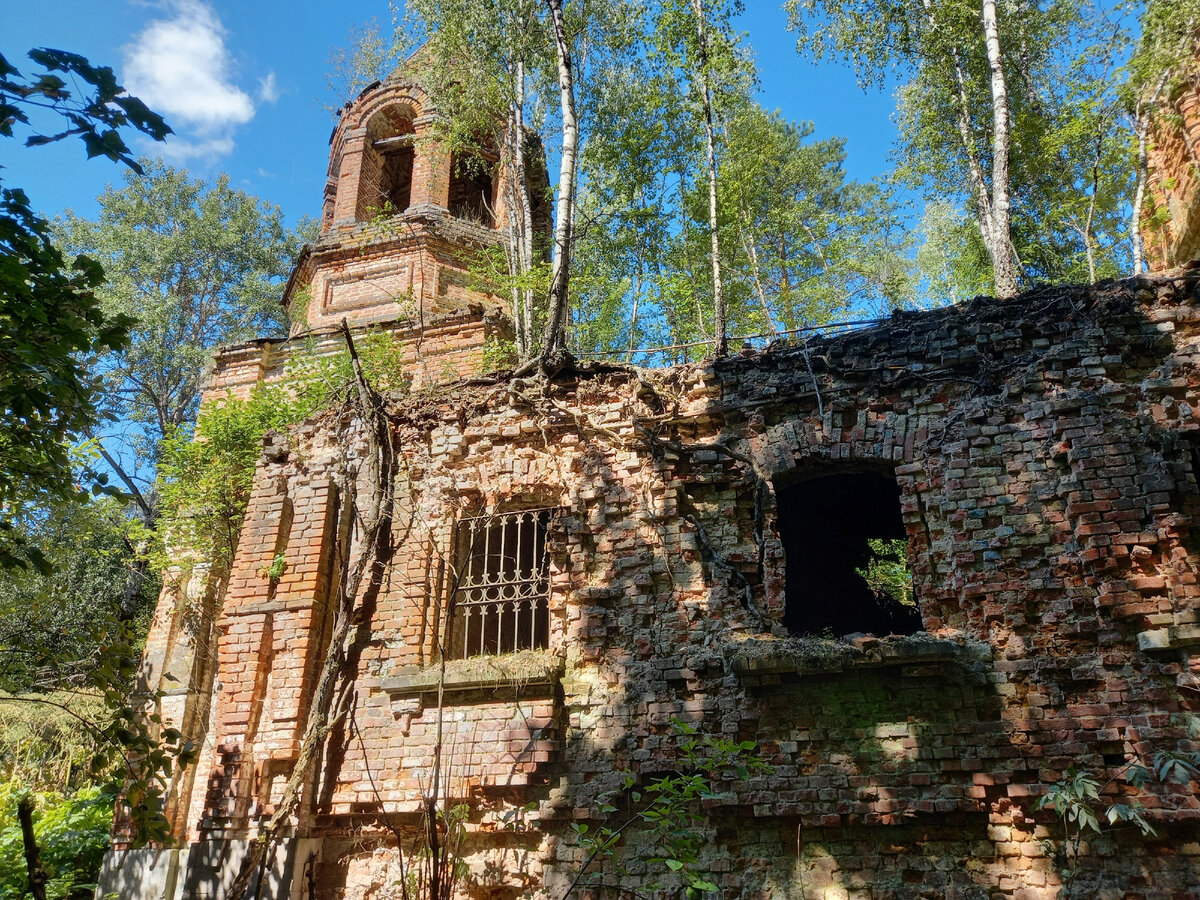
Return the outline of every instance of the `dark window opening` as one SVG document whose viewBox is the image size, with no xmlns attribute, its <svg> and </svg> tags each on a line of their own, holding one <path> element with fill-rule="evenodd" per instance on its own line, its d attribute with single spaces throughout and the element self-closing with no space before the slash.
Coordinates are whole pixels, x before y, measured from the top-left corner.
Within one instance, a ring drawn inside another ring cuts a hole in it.
<svg viewBox="0 0 1200 900">
<path fill-rule="evenodd" d="M 380 189 L 380 194 L 386 208 L 397 213 L 405 211 L 411 205 L 411 194 L 414 158 L 414 149 L 411 143 L 384 151 Z"/>
<path fill-rule="evenodd" d="M 529 649 L 544 649 L 548 644 L 549 620 L 549 588 L 546 534 L 551 514 L 549 509 L 514 511 L 464 519 L 456 527 L 458 579 L 454 598 L 451 655 L 455 658 L 497 654 Z"/>
<path fill-rule="evenodd" d="M 451 215 L 476 222 L 491 228 L 494 224 L 494 180 L 495 166 L 493 162 L 479 157 L 462 158 L 455 156 L 452 164 L 448 206 Z"/>
<path fill-rule="evenodd" d="M 778 527 L 786 559 L 785 626 L 791 634 L 910 634 L 922 630 L 921 617 L 913 596 L 911 576 L 906 559 L 906 534 L 901 515 L 899 486 L 894 478 L 877 472 L 857 472 L 816 477 L 778 491 Z"/>
</svg>

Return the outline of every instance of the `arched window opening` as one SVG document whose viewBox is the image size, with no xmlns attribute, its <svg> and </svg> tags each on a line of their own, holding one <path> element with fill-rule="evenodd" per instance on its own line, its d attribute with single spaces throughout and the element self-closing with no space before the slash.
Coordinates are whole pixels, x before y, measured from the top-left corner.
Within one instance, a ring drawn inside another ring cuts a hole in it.
<svg viewBox="0 0 1200 900">
<path fill-rule="evenodd" d="M 801 635 L 868 633 L 879 635 L 916 633 L 923 629 L 908 563 L 906 532 L 902 522 L 899 485 L 889 473 L 856 471 L 819 476 L 778 490 L 778 529 L 785 553 L 786 575 L 784 624 L 790 633 Z"/>
<path fill-rule="evenodd" d="M 461 156 L 455 153 L 452 163 L 448 205 L 451 215 L 494 228 L 495 161 L 479 156 Z"/>
<path fill-rule="evenodd" d="M 383 215 L 392 215 L 404 212 L 411 205 L 415 148 L 414 110 L 406 105 L 395 105 L 380 111 L 373 116 L 368 125 L 361 172 L 358 211 L 358 220 L 368 220 Z"/>
</svg>

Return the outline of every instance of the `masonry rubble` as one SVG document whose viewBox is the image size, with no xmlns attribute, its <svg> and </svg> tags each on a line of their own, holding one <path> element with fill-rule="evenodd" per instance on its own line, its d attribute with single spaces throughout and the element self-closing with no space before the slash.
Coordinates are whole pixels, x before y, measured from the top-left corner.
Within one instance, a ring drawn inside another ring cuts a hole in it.
<svg viewBox="0 0 1200 900">
<path fill-rule="evenodd" d="M 578 366 L 549 377 L 483 377 L 485 342 L 506 327 L 493 299 L 461 279 L 467 253 L 437 243 L 454 225 L 448 190 L 386 223 L 339 220 L 373 115 L 404 103 L 408 123 L 433 114 L 417 83 L 396 77 L 363 93 L 338 125 L 325 234 L 297 269 L 288 302 L 307 291 L 307 324 L 332 348 L 329 324 L 343 312 L 362 330 L 381 322 L 404 343 L 415 385 L 386 399 L 398 459 L 392 549 L 379 589 L 363 597 L 342 683 L 350 700 L 270 862 L 261 897 L 357 900 L 401 897 L 395 834 L 415 838 L 440 732 L 446 804 L 466 806 L 463 898 L 561 897 L 587 857 L 573 826 L 603 824 L 603 803 L 630 804 L 625 772 L 640 786 L 680 765 L 679 720 L 710 736 L 752 742 L 767 768 L 728 782 L 704 804 L 699 872 L 727 898 L 1055 898 L 1067 879 L 1059 823 L 1036 800 L 1072 766 L 1105 778 L 1156 749 L 1195 750 L 1175 716 L 1200 704 L 1200 534 L 1200 271 L 1043 290 L 893 317 L 885 324 L 709 362 L 654 370 L 610 365 Z M 298 756 L 329 626 L 335 543 L 351 535 L 347 460 L 365 451 L 357 422 L 329 412 L 267 439 L 235 556 L 226 573 L 196 566 L 190 580 L 168 581 L 147 644 L 142 674 L 162 716 L 201 745 L 200 761 L 173 784 L 167 811 L 178 846 L 110 853 L 100 889 L 143 898 L 224 898 L 247 847 L 275 805 Z M 1200 802 L 1194 786 L 1151 785 L 1137 793 L 1155 834 L 1124 828 L 1085 842 L 1068 886 L 1073 897 L 1200 897 Z M 883 618 L 839 543 L 902 537 L 919 616 Z M 636 896 L 679 896 L 682 884 L 631 827 L 614 862 L 598 861 L 595 879 Z M 280 360 L 305 340 L 298 330 L 291 340 L 224 350 L 210 375 L 209 396 L 283 377 Z M 389 308 L 395 264 L 426 272 L 402 311 Z M 422 176 L 418 143 L 411 195 L 446 177 Z M 436 635 L 448 635 L 445 674 L 435 653 Z M 435 285 L 453 282 L 463 293 L 439 298 Z"/>
</svg>

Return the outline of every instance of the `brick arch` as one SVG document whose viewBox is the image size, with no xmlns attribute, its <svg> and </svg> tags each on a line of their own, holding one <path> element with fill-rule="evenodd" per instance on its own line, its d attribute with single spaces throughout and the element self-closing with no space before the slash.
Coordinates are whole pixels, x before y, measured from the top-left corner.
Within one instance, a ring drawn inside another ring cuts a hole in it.
<svg viewBox="0 0 1200 900">
<path fill-rule="evenodd" d="M 415 123 L 419 116 L 419 108 L 405 101 L 397 101 L 383 106 L 375 111 L 365 122 L 356 208 L 356 219 L 363 221 L 384 214 L 402 214 L 413 202 L 414 173 L 417 152 Z"/>
<path fill-rule="evenodd" d="M 364 127 L 373 116 L 386 107 L 399 104 L 411 107 L 415 117 L 435 115 L 436 110 L 428 94 L 418 82 L 406 79 L 384 82 L 366 90 L 342 112 L 332 143 L 337 143 L 339 135 Z"/>
<path fill-rule="evenodd" d="M 931 627 L 928 604 L 934 592 L 929 576 L 930 543 L 919 507 L 922 501 L 917 489 L 920 478 L 913 463 L 912 445 L 903 438 L 916 426 L 906 414 L 893 412 L 876 416 L 868 411 L 865 424 L 858 410 L 845 409 L 826 413 L 823 422 L 812 416 L 813 429 L 796 428 L 771 434 L 765 445 L 755 454 L 759 470 L 768 484 L 762 501 L 763 553 L 767 567 L 763 604 L 772 619 L 781 626 L 794 624 L 795 610 L 788 611 L 788 582 L 799 574 L 788 567 L 788 536 L 781 529 L 795 527 L 795 521 L 781 522 L 781 502 L 790 504 L 806 483 L 828 478 L 845 480 L 850 493 L 857 491 L 854 476 L 884 476 L 898 487 L 898 517 L 876 537 L 905 538 L 923 627 Z M 881 447 L 871 436 L 871 431 L 888 432 L 895 436 L 892 446 Z M 869 502 L 883 501 L 869 485 L 863 486 Z M 869 514 L 892 519 L 891 514 L 875 508 Z M 895 626 L 918 627 L 915 620 L 903 624 L 897 619 Z M 796 546 L 791 546 L 790 555 L 795 558 Z"/>
<path fill-rule="evenodd" d="M 382 214 L 399 214 L 410 206 L 438 201 L 440 179 L 432 177 L 437 149 L 420 147 L 420 139 L 434 108 L 426 92 L 413 80 L 394 80 L 371 86 L 345 108 L 331 137 L 330 163 L 323 217 L 324 230 L 370 220 Z M 407 143 L 380 144 L 384 141 L 411 135 Z"/>
</svg>

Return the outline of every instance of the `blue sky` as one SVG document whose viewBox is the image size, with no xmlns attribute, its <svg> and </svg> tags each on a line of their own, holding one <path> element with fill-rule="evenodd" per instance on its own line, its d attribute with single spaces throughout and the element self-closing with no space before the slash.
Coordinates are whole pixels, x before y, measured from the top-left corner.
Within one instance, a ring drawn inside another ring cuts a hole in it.
<svg viewBox="0 0 1200 900">
<path fill-rule="evenodd" d="M 165 116 L 177 133 L 165 146 L 145 142 L 134 149 L 160 155 L 204 178 L 228 171 L 234 184 L 280 206 L 289 222 L 319 213 L 333 119 L 321 106 L 328 101 L 325 78 L 330 49 L 347 42 L 352 27 L 375 17 L 383 26 L 391 22 L 386 0 L 334 3 L 303 0 L 60 0 L 52 6 L 13 2 L 6 11 L 0 52 L 25 72 L 34 66 L 24 55 L 29 48 L 43 46 L 80 52 L 96 64 L 111 65 L 125 85 Z M 741 24 L 756 52 L 761 76 L 761 102 L 793 119 L 814 121 L 816 138 L 846 137 L 850 177 L 864 180 L 884 172 L 894 130 L 890 119 L 893 98 L 876 90 L 866 94 L 857 87 L 851 70 L 837 65 L 815 65 L 796 56 L 794 36 L 786 31 L 786 18 L 776 0 L 749 0 Z M 0 178 L 27 191 L 35 208 L 51 216 L 69 207 L 86 216 L 96 214 L 95 198 L 107 183 L 120 181 L 120 168 L 104 160 L 86 160 L 78 141 L 27 150 L 16 141 L 0 142 Z"/>
</svg>

